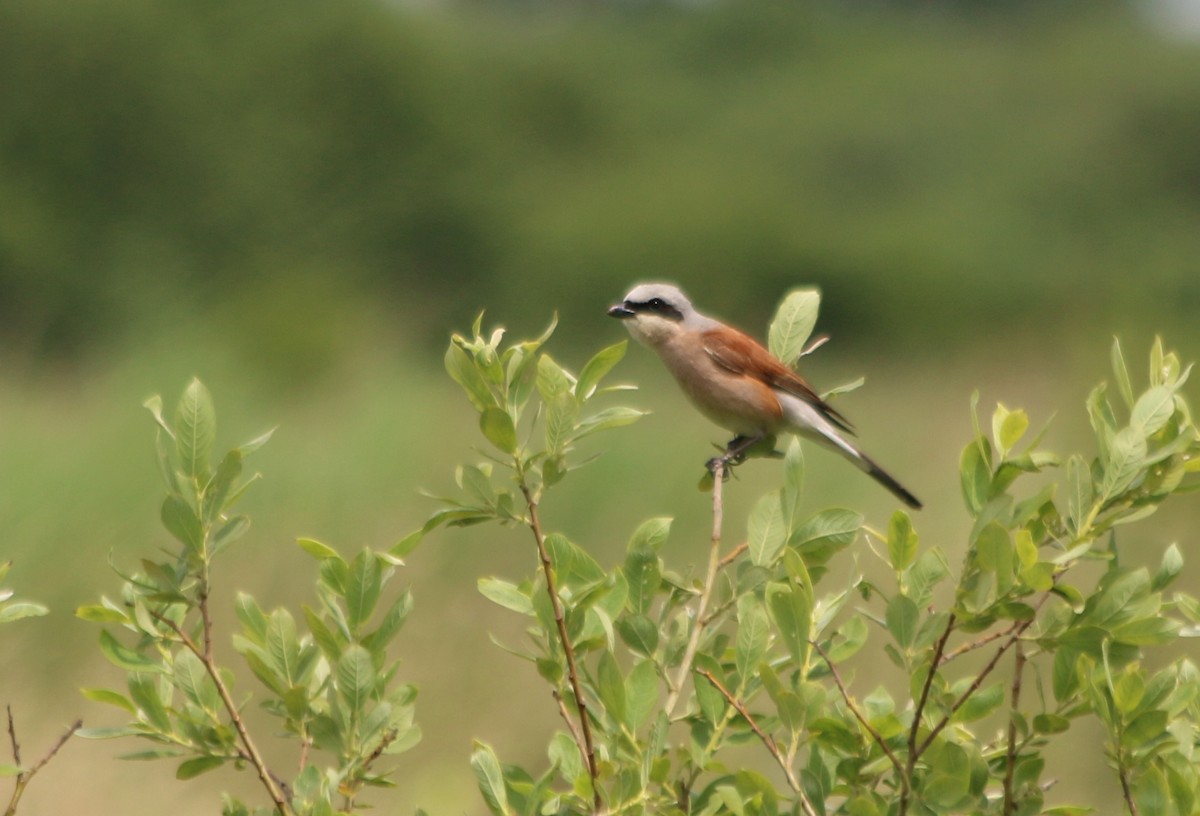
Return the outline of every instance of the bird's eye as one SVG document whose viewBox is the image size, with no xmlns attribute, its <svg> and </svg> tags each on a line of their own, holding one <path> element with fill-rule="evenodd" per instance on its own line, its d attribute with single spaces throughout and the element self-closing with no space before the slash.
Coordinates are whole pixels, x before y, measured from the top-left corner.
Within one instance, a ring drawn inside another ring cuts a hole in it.
<svg viewBox="0 0 1200 816">
<path fill-rule="evenodd" d="M 652 298 L 648 303 L 648 305 L 652 310 L 659 311 L 663 310 L 666 304 L 661 298 Z"/>
</svg>

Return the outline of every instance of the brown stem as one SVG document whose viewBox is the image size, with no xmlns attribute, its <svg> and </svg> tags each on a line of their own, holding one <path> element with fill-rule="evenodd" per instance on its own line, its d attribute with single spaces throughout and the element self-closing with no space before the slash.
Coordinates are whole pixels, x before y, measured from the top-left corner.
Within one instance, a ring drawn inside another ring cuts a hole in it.
<svg viewBox="0 0 1200 816">
<path fill-rule="evenodd" d="M 867 731 L 875 742 L 889 759 L 900 778 L 902 793 L 907 791 L 908 782 L 902 765 L 897 757 L 878 730 L 869 723 L 856 704 L 836 667 L 820 644 L 815 641 L 809 642 L 822 658 L 828 667 L 839 691 L 845 703 L 863 728 Z"/>
<path fill-rule="evenodd" d="M 3 816 L 14 816 L 21 798 L 26 788 L 35 775 L 58 753 L 65 744 L 82 726 L 82 720 L 76 720 L 57 740 L 47 753 L 30 768 L 22 771 L 16 777 L 15 786 L 8 805 Z M 8 726 L 14 760 L 15 765 L 20 766 L 20 749 L 15 730 L 15 726 L 11 706 L 7 706 Z"/>
<path fill-rule="evenodd" d="M 665 701 L 665 710 L 669 718 L 673 712 L 685 682 L 689 676 L 702 632 L 708 622 L 704 617 L 712 592 L 721 561 L 720 550 L 723 516 L 722 487 L 727 465 L 718 459 L 713 466 L 713 520 L 709 561 L 705 578 L 697 605 L 692 628 L 678 672 Z"/>
<path fill-rule="evenodd" d="M 561 716 L 572 738 L 576 744 L 582 756 L 587 756 L 587 745 L 574 721 L 571 717 L 562 696 L 557 689 L 552 689 L 552 695 L 556 702 Z"/>
<path fill-rule="evenodd" d="M 929 733 L 916 752 L 918 756 L 928 748 L 936 737 L 949 723 L 952 717 L 981 686 L 986 677 L 991 673 L 1007 650 L 1017 643 L 1020 636 L 1034 622 L 1032 618 L 1019 624 L 1008 639 L 1003 643 L 967 689 L 963 692 L 950 709 Z"/>
<path fill-rule="evenodd" d="M 1016 813 L 1017 804 L 1013 788 L 1017 755 L 1017 719 L 1023 672 L 1026 660 L 1025 654 L 1021 644 L 1017 643 L 1015 649 L 1014 675 L 1011 690 L 1010 716 L 1007 733 L 1006 770 L 1003 786 L 1004 798 L 1003 815 L 1010 816 Z"/>
<path fill-rule="evenodd" d="M 199 594 L 199 604 L 203 625 L 203 645 L 199 644 L 177 624 L 159 613 L 151 612 L 154 617 L 171 628 L 184 646 L 200 659 L 215 686 L 242 744 L 246 757 L 255 770 L 278 812 L 284 816 L 292 816 L 293 811 L 286 795 L 260 754 L 222 677 L 213 655 L 212 644 L 212 626 L 207 601 L 207 587 Z"/>
<path fill-rule="evenodd" d="M 718 562 L 718 568 L 723 569 L 731 564 L 743 553 L 748 550 L 748 541 L 743 541 L 735 547 Z"/>
<path fill-rule="evenodd" d="M 1004 629 L 992 632 L 977 639 L 961 645 L 943 655 L 940 663 L 945 664 L 962 655 L 978 649 L 994 641 L 1010 635 L 1021 624 L 1018 622 Z"/>
<path fill-rule="evenodd" d="M 799 797 L 802 809 L 806 816 L 816 816 L 816 811 L 804 793 L 790 765 L 773 738 L 764 732 L 745 706 L 745 704 L 727 689 L 710 671 L 697 669 L 696 673 L 706 678 L 749 725 L 765 746 L 783 771 L 789 786 Z"/>
<path fill-rule="evenodd" d="M 579 723 L 583 739 L 583 750 L 591 781 L 593 794 L 593 813 L 600 814 L 604 808 L 599 785 L 599 774 L 586 701 L 581 687 L 574 649 L 569 636 L 552 564 L 545 542 L 544 536 L 537 510 L 537 502 L 523 479 L 520 486 L 530 514 L 529 525 L 534 537 L 542 567 L 560 641 L 566 658 L 569 681 L 579 717 Z"/>
<path fill-rule="evenodd" d="M 917 743 L 924 710 L 926 706 L 934 677 L 942 659 L 946 645 L 956 623 L 956 617 L 952 612 L 948 618 L 945 629 L 936 644 L 928 672 L 924 681 L 920 695 L 915 707 L 913 719 L 908 735 L 907 752 L 904 774 L 906 780 L 911 780 L 918 756 Z M 908 806 L 909 784 L 905 784 L 901 792 L 898 813 L 902 816 L 907 813 Z"/>
<path fill-rule="evenodd" d="M 1139 810 L 1133 797 L 1128 778 L 1128 772 L 1122 764 L 1119 775 L 1125 802 L 1131 816 L 1139 816 Z"/>
</svg>

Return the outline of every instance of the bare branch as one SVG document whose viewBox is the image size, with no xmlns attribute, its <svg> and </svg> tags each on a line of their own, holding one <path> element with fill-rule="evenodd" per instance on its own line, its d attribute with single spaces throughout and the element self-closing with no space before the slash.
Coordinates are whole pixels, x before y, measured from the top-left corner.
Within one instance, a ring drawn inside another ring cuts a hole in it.
<svg viewBox="0 0 1200 816">
<path fill-rule="evenodd" d="M 841 696 L 853 715 L 881 749 L 891 762 L 900 778 L 902 789 L 907 792 L 907 778 L 903 766 L 884 738 L 867 720 L 851 696 L 835 665 L 818 642 L 810 640 L 810 643 L 823 659 L 829 669 Z"/>
<path fill-rule="evenodd" d="M 593 790 L 593 813 L 598 814 L 604 810 L 599 783 L 599 772 L 589 718 L 587 705 L 579 678 L 575 652 L 568 633 L 561 601 L 558 591 L 552 563 L 547 549 L 537 509 L 537 502 L 522 477 L 520 485 L 529 513 L 529 526 L 534 537 L 542 567 L 559 637 L 567 661 L 568 677 L 578 714 L 584 756 L 586 761 Z"/>
<path fill-rule="evenodd" d="M 702 632 L 708 622 L 704 617 L 713 589 L 721 562 L 720 549 L 723 518 L 722 488 L 727 466 L 726 462 L 716 459 L 713 469 L 713 521 L 709 561 L 706 575 L 694 616 L 692 630 L 678 672 L 665 701 L 665 710 L 669 718 L 673 712 L 687 677 L 689 677 Z"/>
<path fill-rule="evenodd" d="M 14 789 L 7 807 L 3 816 L 14 816 L 21 798 L 26 788 L 35 775 L 51 760 L 55 757 L 69 739 L 82 727 L 82 720 L 76 720 L 57 740 L 45 755 L 27 770 L 23 770 L 17 775 Z M 20 766 L 20 751 L 15 729 L 11 706 L 7 706 L 8 726 L 15 764 Z"/>
<path fill-rule="evenodd" d="M 1004 799 L 1003 816 L 1011 816 L 1016 813 L 1017 805 L 1013 788 L 1017 755 L 1017 716 L 1021 691 L 1022 677 L 1026 659 L 1021 643 L 1017 643 L 1015 649 L 1014 675 L 1011 690 L 1010 714 L 1007 734 L 1006 769 L 1003 785 Z"/>
<path fill-rule="evenodd" d="M 801 787 L 790 764 L 781 751 L 776 741 L 769 735 L 764 732 L 748 710 L 743 702 L 728 690 L 710 671 L 696 669 L 696 673 L 706 678 L 749 725 L 780 766 L 791 789 L 798 794 L 802 809 L 806 816 L 816 816 L 816 811 Z"/>
</svg>

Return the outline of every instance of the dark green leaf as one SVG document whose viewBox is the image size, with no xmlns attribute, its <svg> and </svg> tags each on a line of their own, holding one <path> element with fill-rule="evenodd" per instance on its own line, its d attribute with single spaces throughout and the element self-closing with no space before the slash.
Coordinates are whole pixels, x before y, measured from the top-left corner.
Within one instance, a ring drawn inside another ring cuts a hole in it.
<svg viewBox="0 0 1200 816">
<path fill-rule="evenodd" d="M 117 641 L 107 630 L 100 632 L 100 649 L 107 659 L 115 665 L 128 671 L 149 672 L 158 672 L 162 670 L 159 663 L 151 660 L 140 653 L 124 646 Z"/>
<path fill-rule="evenodd" d="M 658 675 L 653 660 L 643 660 L 635 665 L 626 679 L 625 697 L 626 703 L 626 723 L 632 732 L 636 732 L 646 721 L 658 702 Z"/>
<path fill-rule="evenodd" d="M 920 618 L 920 611 L 914 602 L 904 595 L 896 594 L 888 604 L 886 612 L 886 622 L 888 630 L 899 645 L 904 648 L 911 646 L 916 634 Z"/>
<path fill-rule="evenodd" d="M 765 593 L 768 608 L 794 664 L 802 673 L 806 670 L 810 647 L 809 641 L 812 621 L 812 604 L 811 599 L 801 586 L 774 582 L 767 585 Z"/>
<path fill-rule="evenodd" d="M 181 780 L 188 780 L 221 766 L 225 763 L 225 759 L 218 756 L 199 756 L 183 761 L 176 770 L 176 779 Z"/>
<path fill-rule="evenodd" d="M 800 553 L 810 565 L 823 563 L 836 552 L 849 545 L 857 536 L 863 521 L 863 515 L 854 511 L 841 508 L 831 508 L 820 512 L 806 521 L 800 528 L 791 535 L 788 544 Z"/>
<path fill-rule="evenodd" d="M 978 516 L 988 501 L 991 487 L 991 470 L 981 449 L 988 445 L 987 441 L 981 439 L 968 443 L 963 450 L 960 461 L 962 491 L 967 508 L 973 517 Z"/>
<path fill-rule="evenodd" d="M 738 599 L 737 610 L 737 631 L 735 657 L 738 672 L 743 684 L 747 683 L 767 650 L 769 635 L 769 627 L 767 614 L 757 596 L 753 594 L 745 594 Z"/>
</svg>

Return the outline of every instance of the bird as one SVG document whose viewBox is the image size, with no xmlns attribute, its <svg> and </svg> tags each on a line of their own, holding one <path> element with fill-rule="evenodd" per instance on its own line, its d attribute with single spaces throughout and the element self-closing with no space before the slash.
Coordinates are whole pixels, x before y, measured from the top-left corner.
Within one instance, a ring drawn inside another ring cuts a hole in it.
<svg viewBox="0 0 1200 816">
<path fill-rule="evenodd" d="M 923 503 L 849 439 L 855 432 L 847 419 L 826 401 L 796 372 L 749 335 L 698 311 L 680 288 L 672 284 L 658 282 L 635 285 L 621 302 L 608 308 L 608 315 L 621 320 L 634 340 L 656 352 L 692 404 L 711 421 L 735 434 L 722 456 L 708 462 L 711 471 L 719 462 L 727 476 L 726 466 L 739 463 L 753 445 L 780 432 L 793 432 L 837 453 L 878 482 L 909 507 L 920 510 Z"/>
</svg>

